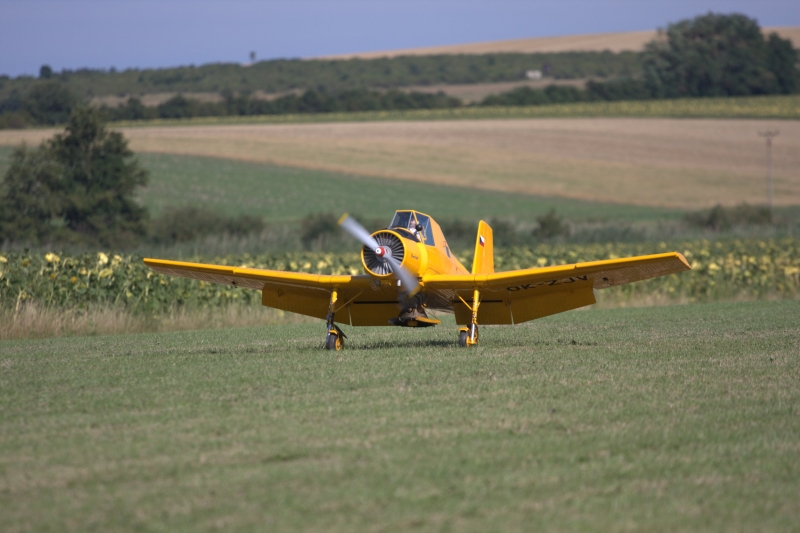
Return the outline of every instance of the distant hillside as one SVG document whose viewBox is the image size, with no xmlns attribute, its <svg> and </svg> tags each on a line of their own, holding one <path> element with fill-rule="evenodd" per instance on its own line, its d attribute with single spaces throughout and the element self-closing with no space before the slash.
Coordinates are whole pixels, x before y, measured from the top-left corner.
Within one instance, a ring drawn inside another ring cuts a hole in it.
<svg viewBox="0 0 800 533">
<path fill-rule="evenodd" d="M 383 52 L 315 59 L 278 59 L 247 65 L 222 63 L 161 69 L 93 70 L 88 69 L 55 71 L 43 64 L 38 78 L 0 76 L 0 128 L 63 123 L 73 107 L 81 102 L 110 106 L 109 120 L 357 111 L 449 108 L 472 102 L 487 105 L 537 105 L 583 101 L 613 101 L 685 96 L 736 96 L 766 94 L 794 94 L 800 86 L 794 42 L 779 38 L 764 41 L 758 33 L 774 30 L 800 43 L 800 27 L 760 29 L 756 20 L 737 14 L 704 16 L 670 25 L 670 31 L 682 24 L 692 33 L 677 39 L 684 44 L 716 39 L 715 45 L 738 51 L 722 57 L 704 52 L 668 51 L 657 62 L 641 49 L 647 41 L 660 35 L 653 31 L 522 40 Z M 674 72 L 665 72 L 678 63 L 701 70 L 677 84 Z M 711 72 L 715 85 L 710 87 L 704 75 Z M 644 74 L 662 76 L 650 84 Z M 720 67 L 730 74 L 717 76 Z M 693 24 L 703 27 L 699 30 L 691 29 Z"/>
<path fill-rule="evenodd" d="M 141 95 L 157 93 L 219 93 L 225 91 L 240 93 L 281 93 L 308 89 L 338 91 L 365 88 L 383 89 L 440 84 L 463 84 L 507 82 L 525 80 L 527 70 L 541 70 L 547 79 L 578 79 L 590 77 L 603 78 L 634 75 L 640 71 L 639 54 L 632 52 L 563 52 L 559 53 L 505 53 L 474 55 L 453 55 L 403 56 L 390 58 L 337 60 L 327 59 L 308 60 L 294 59 L 264 61 L 248 66 L 231 63 L 159 69 L 113 71 L 84 69 L 50 74 L 50 79 L 59 81 L 72 93 L 82 99 L 115 95 Z M 0 101 L 15 94 L 23 95 L 42 80 L 25 76 L 14 78 L 0 75 Z"/>
<path fill-rule="evenodd" d="M 543 37 L 428 47 L 325 56 L 315 59 L 369 59 L 404 56 L 420 56 L 450 54 L 525 53 L 525 54 L 574 52 L 591 51 L 595 52 L 608 51 L 616 53 L 627 51 L 637 52 L 643 50 L 646 43 L 657 37 L 657 30 L 644 31 L 575 35 L 552 37 Z M 771 27 L 763 28 L 764 35 L 775 31 L 783 38 L 791 40 L 797 48 L 800 43 L 800 27 Z"/>
</svg>

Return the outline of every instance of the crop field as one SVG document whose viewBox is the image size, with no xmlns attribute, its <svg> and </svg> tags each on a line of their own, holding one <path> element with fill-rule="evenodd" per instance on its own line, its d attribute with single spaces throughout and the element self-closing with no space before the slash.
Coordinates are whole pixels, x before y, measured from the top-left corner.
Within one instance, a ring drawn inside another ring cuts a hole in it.
<svg viewBox="0 0 800 533">
<path fill-rule="evenodd" d="M 780 128 L 781 135 L 774 145 L 775 198 L 781 205 L 800 204 L 800 122 L 645 119 L 540 119 L 536 120 L 503 120 L 229 126 L 127 129 L 133 148 L 140 151 L 214 156 L 400 180 L 452 185 L 601 202 L 682 208 L 705 207 L 720 202 L 729 204 L 766 198 L 764 141 L 757 136 L 759 130 Z"/>
<path fill-rule="evenodd" d="M 77 332 L 118 331 L 128 327 L 138 330 L 181 329 L 187 327 L 176 324 L 175 313 L 202 313 L 197 327 L 209 327 L 217 316 L 217 326 L 241 323 L 247 324 L 296 320 L 294 315 L 281 312 L 263 313 L 260 292 L 154 274 L 144 265 L 140 256 L 99 252 L 69 256 L 52 253 L 44 254 L 0 254 L 0 320 L 5 326 L 0 332 L 0 339 L 71 334 Z M 679 250 L 692 265 L 692 271 L 596 292 L 599 307 L 633 306 L 726 300 L 793 299 L 800 297 L 800 244 L 795 237 L 775 240 L 692 241 L 677 243 L 655 243 L 588 245 L 541 245 L 534 248 L 498 249 L 495 260 L 498 271 L 549 266 Z M 358 253 L 325 253 L 303 252 L 272 254 L 190 258 L 194 261 L 278 270 L 327 274 L 359 274 L 363 272 Z M 463 264 L 470 264 L 470 255 L 458 254 Z M 103 324 L 92 325 L 90 320 L 101 320 Z M 117 319 L 109 324 L 104 315 Z"/>
<path fill-rule="evenodd" d="M 321 324 L 105 337 L 0 342 L 0 528 L 4 531 L 198 531 L 219 530 L 344 531 L 621 531 L 790 531 L 800 522 L 800 426 L 798 301 L 698 305 L 567 313 L 517 327 L 484 327 L 477 350 L 457 350 L 453 325 L 426 330 L 354 328 L 344 351 L 334 354 L 321 350 Z"/>
<path fill-rule="evenodd" d="M 440 220 L 459 218 L 473 219 L 499 217 L 531 221 L 551 208 L 571 220 L 662 220 L 680 217 L 680 212 L 676 210 L 614 203 L 590 202 L 566 198 L 483 190 L 452 185 L 424 184 L 408 180 L 388 180 L 336 172 L 220 158 L 153 153 L 140 153 L 137 157 L 150 174 L 149 186 L 141 191 L 140 200 L 153 216 L 157 216 L 166 206 L 198 205 L 230 216 L 245 214 L 261 216 L 269 222 L 293 221 L 311 214 L 329 212 L 338 215 L 348 212 L 370 219 L 388 220 L 396 209 L 408 206 L 433 215 Z M 0 176 L 4 175 L 8 166 L 11 148 L 0 146 Z"/>
<path fill-rule="evenodd" d="M 645 44 L 657 38 L 656 30 L 644 31 L 575 35 L 530 38 L 417 48 L 326 56 L 332 59 L 346 59 L 353 58 L 368 59 L 382 57 L 393 57 L 407 55 L 468 54 L 480 54 L 514 52 L 531 53 L 585 51 L 610 51 L 614 52 L 627 51 L 640 51 L 644 49 Z M 791 39 L 795 44 L 800 42 L 800 27 L 767 27 L 762 29 L 765 35 L 773 31 L 778 33 L 781 37 Z"/>
<path fill-rule="evenodd" d="M 684 99 L 600 102 L 581 102 L 535 106 L 470 106 L 440 109 L 397 110 L 250 116 L 202 117 L 183 119 L 156 119 L 145 121 L 120 121 L 116 125 L 136 127 L 159 125 L 278 124 L 304 124 L 308 123 L 406 121 L 547 118 L 607 117 L 765 119 L 794 120 L 800 118 L 800 95 L 780 95 L 773 96 L 688 98 Z M 446 92 L 460 93 L 467 96 L 475 89 L 481 91 L 487 86 L 483 84 L 453 86 Z M 582 80 L 555 83 L 559 85 L 576 83 L 583 84 Z"/>
<path fill-rule="evenodd" d="M 649 220 L 679 217 L 677 210 L 539 196 L 431 183 L 422 184 L 408 180 L 390 180 L 338 172 L 284 166 L 231 159 L 151 153 L 143 153 L 139 157 L 144 167 L 151 171 L 150 185 L 141 193 L 141 200 L 154 214 L 171 205 L 200 205 L 230 215 L 243 213 L 262 216 L 269 221 L 286 221 L 321 212 L 340 214 L 347 212 L 356 213 L 369 219 L 388 219 L 396 209 L 409 206 L 442 219 L 462 218 L 513 217 L 520 220 L 531 220 L 552 208 L 573 220 Z"/>
<path fill-rule="evenodd" d="M 124 128 L 134 151 L 189 155 L 201 155 L 426 184 L 430 183 L 589 201 L 689 209 L 709 206 L 719 202 L 726 204 L 766 202 L 765 147 L 757 132 L 768 129 L 779 129 L 781 133 L 774 143 L 775 198 L 778 205 L 800 205 L 800 121 L 597 118 L 543 119 L 323 123 L 317 124 L 269 124 Z M 0 144 L 13 144 L 27 138 L 32 141 L 52 134 L 44 131 L 0 132 Z"/>
</svg>

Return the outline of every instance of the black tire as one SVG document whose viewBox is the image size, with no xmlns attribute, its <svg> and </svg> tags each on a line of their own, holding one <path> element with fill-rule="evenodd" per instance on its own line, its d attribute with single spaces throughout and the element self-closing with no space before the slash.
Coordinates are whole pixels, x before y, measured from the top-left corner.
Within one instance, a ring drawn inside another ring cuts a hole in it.
<svg viewBox="0 0 800 533">
<path fill-rule="evenodd" d="M 339 335 L 333 334 L 328 334 L 326 340 L 326 344 L 325 346 L 327 350 L 331 350 L 338 351 L 343 347 L 344 341 Z"/>
<path fill-rule="evenodd" d="M 467 347 L 467 342 L 468 332 L 466 331 L 460 331 L 459 334 L 458 343 L 460 347 Z"/>
</svg>

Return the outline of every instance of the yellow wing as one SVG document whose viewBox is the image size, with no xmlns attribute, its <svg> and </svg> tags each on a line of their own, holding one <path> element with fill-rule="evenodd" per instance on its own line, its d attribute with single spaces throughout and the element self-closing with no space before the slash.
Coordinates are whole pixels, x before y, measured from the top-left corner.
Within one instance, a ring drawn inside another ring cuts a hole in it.
<svg viewBox="0 0 800 533">
<path fill-rule="evenodd" d="M 144 263 L 158 273 L 262 291 L 262 305 L 318 318 L 326 319 L 332 290 L 337 289 L 338 297 L 335 307 L 337 322 L 359 326 L 389 326 L 388 321 L 399 314 L 397 290 L 389 280 L 379 281 L 367 275 L 326 275 L 212 265 L 145 258 Z"/>
<path fill-rule="evenodd" d="M 450 302 L 460 325 L 469 322 L 470 312 L 458 297 L 470 302 L 473 289 L 481 289 L 481 303 L 479 310 L 479 324 L 504 324 L 519 323 L 595 303 L 593 289 L 601 289 L 688 270 L 691 268 L 681 253 L 668 253 L 540 268 L 535 268 L 487 274 L 465 275 L 437 275 L 423 277 L 423 284 L 438 307 Z"/>
<path fill-rule="evenodd" d="M 455 312 L 458 324 L 468 324 L 471 314 L 460 298 L 470 302 L 474 288 L 481 289 L 479 324 L 510 324 L 523 322 L 595 303 L 593 289 L 600 289 L 691 269 L 684 257 L 679 252 L 645 256 L 485 274 L 423 276 L 422 282 L 429 297 L 428 308 Z M 327 316 L 331 292 L 336 288 L 338 297 L 335 308 L 337 322 L 360 326 L 386 326 L 399 312 L 397 288 L 390 280 L 378 280 L 366 275 L 325 275 L 234 267 L 151 259 L 144 259 L 147 266 L 159 273 L 262 291 L 262 305 L 323 319 Z"/>
</svg>

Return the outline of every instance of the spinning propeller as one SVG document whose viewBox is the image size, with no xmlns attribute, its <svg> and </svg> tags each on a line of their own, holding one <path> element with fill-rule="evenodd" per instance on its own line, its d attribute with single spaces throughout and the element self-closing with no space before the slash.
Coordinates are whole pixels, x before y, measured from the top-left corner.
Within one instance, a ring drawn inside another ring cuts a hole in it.
<svg viewBox="0 0 800 533">
<path fill-rule="evenodd" d="M 402 287 L 409 295 L 414 293 L 419 289 L 419 284 L 416 278 L 407 269 L 403 268 L 398 260 L 393 256 L 392 249 L 388 246 L 383 246 L 375 240 L 370 233 L 353 218 L 346 214 L 339 219 L 339 225 L 363 244 L 372 250 L 380 261 L 384 261 L 389 264 L 390 270 L 401 282 Z"/>
</svg>

